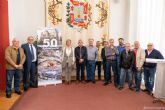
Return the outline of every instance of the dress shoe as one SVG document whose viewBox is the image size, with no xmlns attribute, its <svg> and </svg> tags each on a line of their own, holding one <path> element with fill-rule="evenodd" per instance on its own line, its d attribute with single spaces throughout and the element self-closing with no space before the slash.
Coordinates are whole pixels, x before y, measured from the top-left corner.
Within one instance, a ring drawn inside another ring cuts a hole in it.
<svg viewBox="0 0 165 110">
<path fill-rule="evenodd" d="M 117 89 L 118 85 L 119 84 L 114 83 L 116 84 L 114 84 Z"/>
<path fill-rule="evenodd" d="M 32 88 L 38 88 L 38 86 L 29 86 Z"/>
<path fill-rule="evenodd" d="M 135 90 L 131 87 L 128 88 L 132 91 Z"/>
<path fill-rule="evenodd" d="M 90 81 L 91 80 L 86 80 L 86 83 L 89 83 Z"/>
<path fill-rule="evenodd" d="M 122 90 L 124 88 L 122 87 L 118 87 L 119 90 Z"/>
<path fill-rule="evenodd" d="M 81 82 L 78 80 L 77 79 L 76 84 L 79 84 Z"/>
<path fill-rule="evenodd" d="M 15 91 L 16 94 L 21 95 L 23 93 L 20 91 Z"/>
<path fill-rule="evenodd" d="M 149 95 L 153 96 L 153 93 L 152 92 L 148 92 Z"/>
<path fill-rule="evenodd" d="M 93 81 L 91 82 L 94 84 L 97 82 Z"/>
<path fill-rule="evenodd" d="M 24 88 L 25 93 L 27 90 L 28 92 L 28 88 Z"/>
<path fill-rule="evenodd" d="M 134 90 L 138 93 L 141 91 L 138 89 Z"/>
<path fill-rule="evenodd" d="M 6 94 L 6 98 L 11 98 L 11 94 Z"/>
<path fill-rule="evenodd" d="M 141 90 L 144 92 L 148 92 L 148 90 L 146 89 Z"/>
<path fill-rule="evenodd" d="M 106 86 L 110 83 L 106 82 L 102 85 Z"/>
</svg>

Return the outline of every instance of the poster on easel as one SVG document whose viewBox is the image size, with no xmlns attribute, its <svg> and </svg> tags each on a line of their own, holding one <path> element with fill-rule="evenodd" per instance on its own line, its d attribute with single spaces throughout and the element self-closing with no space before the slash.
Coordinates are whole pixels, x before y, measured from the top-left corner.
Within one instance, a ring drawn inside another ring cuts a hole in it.
<svg viewBox="0 0 165 110">
<path fill-rule="evenodd" d="M 51 85 L 54 84 L 54 85 L 62 83 L 62 65 L 61 67 L 62 59 L 62 40 L 61 33 L 60 33 L 58 28 L 41 28 L 43 29 L 38 29 L 37 33 L 38 37 L 37 43 L 38 53 L 38 85 L 41 86 Z"/>
</svg>

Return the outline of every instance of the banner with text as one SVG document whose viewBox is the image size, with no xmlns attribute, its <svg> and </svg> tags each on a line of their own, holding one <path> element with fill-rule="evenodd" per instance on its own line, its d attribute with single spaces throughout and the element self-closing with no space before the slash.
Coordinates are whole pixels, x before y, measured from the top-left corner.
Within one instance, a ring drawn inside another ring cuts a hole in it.
<svg viewBox="0 0 165 110">
<path fill-rule="evenodd" d="M 58 30 L 60 29 L 56 28 L 43 28 L 45 29 L 40 29 L 37 31 L 38 39 L 37 43 L 38 51 L 38 84 L 39 86 L 43 85 L 56 84 L 62 83 L 62 68 L 61 64 L 62 54 L 62 41 L 61 34 Z"/>
</svg>

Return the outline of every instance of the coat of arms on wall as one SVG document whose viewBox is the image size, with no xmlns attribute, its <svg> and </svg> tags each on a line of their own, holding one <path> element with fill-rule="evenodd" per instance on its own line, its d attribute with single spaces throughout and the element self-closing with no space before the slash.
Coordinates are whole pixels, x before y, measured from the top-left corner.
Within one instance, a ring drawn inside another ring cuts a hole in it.
<svg viewBox="0 0 165 110">
<path fill-rule="evenodd" d="M 97 23 L 99 27 L 103 27 L 107 21 L 108 9 L 108 4 L 106 0 L 105 1 L 101 0 L 103 1 L 98 1 L 100 2 L 96 4 L 96 6 L 99 10 L 99 18 L 98 18 L 96 22 L 95 20 L 96 25 Z"/>
<path fill-rule="evenodd" d="M 83 29 L 87 29 L 91 22 L 92 21 L 91 18 L 92 13 L 91 12 L 91 5 L 87 2 L 85 1 L 87 0 L 70 0 L 67 4 L 66 8 L 67 10 L 67 15 L 66 13 L 67 18 L 66 21 L 69 27 L 71 27 L 77 29 L 79 31 L 81 31 Z"/>
<path fill-rule="evenodd" d="M 48 0 L 47 4 L 48 2 L 48 20 L 54 25 L 56 25 L 60 23 L 58 22 L 62 22 L 62 17 L 60 16 L 59 9 L 61 8 L 58 8 L 62 5 L 62 1 L 60 0 Z"/>
</svg>

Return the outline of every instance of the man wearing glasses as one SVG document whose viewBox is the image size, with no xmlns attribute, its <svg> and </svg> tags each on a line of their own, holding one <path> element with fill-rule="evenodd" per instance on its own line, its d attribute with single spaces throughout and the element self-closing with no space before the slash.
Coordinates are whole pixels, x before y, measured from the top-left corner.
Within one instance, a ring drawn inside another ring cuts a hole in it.
<svg viewBox="0 0 165 110">
<path fill-rule="evenodd" d="M 156 69 L 156 65 L 157 67 L 156 63 L 149 63 L 145 62 L 144 65 L 144 77 L 145 85 L 146 89 L 143 91 L 147 91 L 151 96 L 152 94 L 154 83 Z M 154 49 L 153 43 L 148 43 L 147 48 L 145 51 L 145 57 L 147 58 L 160 59 L 164 59 L 164 58 L 160 52 L 158 50 Z"/>
<path fill-rule="evenodd" d="M 26 56 L 26 58 L 24 66 L 23 82 L 24 86 L 24 91 L 27 91 L 29 87 L 29 86 L 33 88 L 36 88 L 37 86 L 37 51 L 36 46 L 33 45 L 34 38 L 32 37 L 34 36 L 29 36 L 27 39 L 27 43 L 22 45 L 22 47 L 24 50 L 24 52 Z"/>
<path fill-rule="evenodd" d="M 21 95 L 22 91 L 21 93 L 20 87 L 21 75 L 23 67 L 24 61 L 25 63 L 25 57 L 26 59 L 24 52 L 22 48 L 20 48 L 19 41 L 17 38 L 13 38 L 12 42 L 12 46 L 7 47 L 5 51 L 6 68 L 6 96 L 7 98 L 11 98 L 12 90 L 12 80 L 14 76 L 14 85 L 15 93 L 19 95 Z"/>
</svg>

